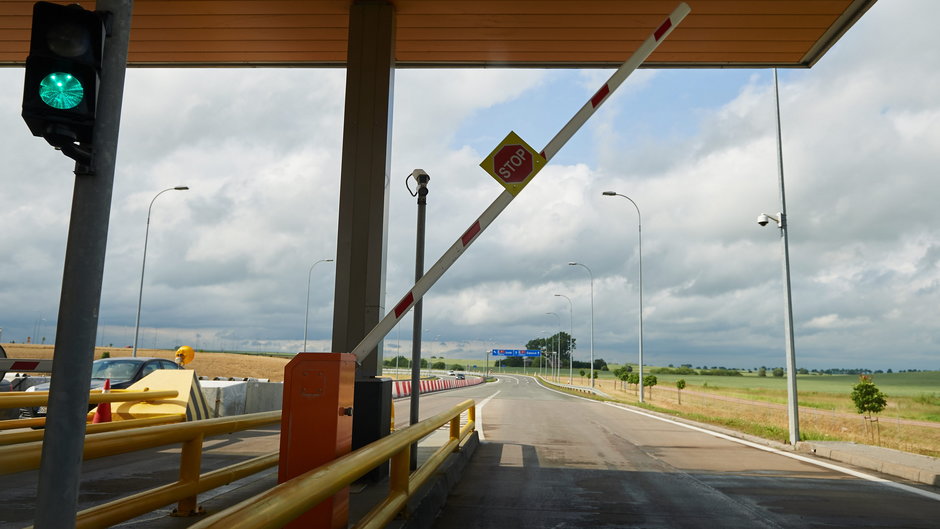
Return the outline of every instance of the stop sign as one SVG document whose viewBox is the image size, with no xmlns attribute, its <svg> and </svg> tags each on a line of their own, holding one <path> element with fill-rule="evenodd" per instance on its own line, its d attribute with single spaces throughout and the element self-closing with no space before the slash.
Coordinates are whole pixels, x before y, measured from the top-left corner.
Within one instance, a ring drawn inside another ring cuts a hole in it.
<svg viewBox="0 0 940 529">
<path fill-rule="evenodd" d="M 523 145 L 515 144 L 506 144 L 493 156 L 493 162 L 494 174 L 507 183 L 516 183 L 524 181 L 532 172 L 534 167 L 532 154 Z"/>
</svg>

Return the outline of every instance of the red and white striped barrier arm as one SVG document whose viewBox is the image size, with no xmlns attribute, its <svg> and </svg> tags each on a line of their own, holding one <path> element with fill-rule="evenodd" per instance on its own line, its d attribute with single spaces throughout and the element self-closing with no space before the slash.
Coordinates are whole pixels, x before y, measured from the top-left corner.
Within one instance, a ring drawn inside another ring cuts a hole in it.
<svg viewBox="0 0 940 529">
<path fill-rule="evenodd" d="M 427 292 L 462 254 L 508 205 L 516 196 L 505 189 L 464 233 L 415 284 L 412 288 L 398 303 L 363 339 L 352 351 L 358 361 L 362 361 L 395 326 L 398 322 Z M 622 83 L 632 72 L 636 70 L 683 19 L 690 13 L 691 9 L 686 3 L 682 2 L 667 18 L 615 72 L 608 80 L 550 141 L 540 153 L 548 162 L 555 155 Z"/>
<path fill-rule="evenodd" d="M 0 372 L 4 371 L 19 372 L 51 372 L 53 363 L 52 359 L 28 359 L 4 358 L 0 360 Z"/>
</svg>

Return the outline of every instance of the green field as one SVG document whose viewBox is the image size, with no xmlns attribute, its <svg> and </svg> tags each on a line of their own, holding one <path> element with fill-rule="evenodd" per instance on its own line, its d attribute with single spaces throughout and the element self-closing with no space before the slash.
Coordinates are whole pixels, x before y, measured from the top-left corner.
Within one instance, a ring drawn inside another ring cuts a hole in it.
<svg viewBox="0 0 940 529">
<path fill-rule="evenodd" d="M 896 373 L 873 375 L 873 380 L 878 387 L 889 396 L 916 397 L 933 393 L 940 395 L 940 371 Z M 759 377 L 754 374 L 748 374 L 742 377 L 657 374 L 659 384 L 672 384 L 681 378 L 691 385 L 735 389 L 771 389 L 786 390 L 786 377 Z M 817 393 L 850 394 L 853 386 L 859 381 L 858 375 L 797 375 L 797 388 L 800 393 Z M 612 374 L 604 372 L 600 376 L 613 378 Z"/>
</svg>

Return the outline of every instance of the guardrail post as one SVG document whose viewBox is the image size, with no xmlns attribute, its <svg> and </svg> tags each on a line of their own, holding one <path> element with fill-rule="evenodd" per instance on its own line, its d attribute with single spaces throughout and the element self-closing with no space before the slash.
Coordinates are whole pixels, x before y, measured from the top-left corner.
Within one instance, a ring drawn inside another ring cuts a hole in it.
<svg viewBox="0 0 940 529">
<path fill-rule="evenodd" d="M 411 445 L 407 445 L 400 451 L 391 458 L 389 487 L 390 491 L 389 496 L 393 496 L 396 493 L 401 493 L 407 496 L 410 494 L 410 457 Z"/>
<path fill-rule="evenodd" d="M 350 452 L 352 443 L 354 386 L 356 360 L 354 355 L 346 353 L 299 353 L 286 365 L 283 398 L 278 482 L 282 483 L 330 462 Z M 298 517 L 285 527 L 291 528 L 338 528 L 347 526 L 349 491 L 347 486 L 330 498 Z"/>
<path fill-rule="evenodd" d="M 204 435 L 199 433 L 197 436 L 183 443 L 181 452 L 180 463 L 180 471 L 179 484 L 198 483 L 200 476 L 202 451 Z M 194 495 L 189 497 L 181 499 L 172 514 L 174 516 L 190 516 L 202 514 L 203 510 L 197 503 L 198 496 Z"/>
<path fill-rule="evenodd" d="M 460 434 L 460 418 L 461 414 L 458 413 L 455 417 L 450 420 L 450 440 L 459 440 Z M 454 447 L 454 452 L 459 451 L 459 443 Z"/>
</svg>

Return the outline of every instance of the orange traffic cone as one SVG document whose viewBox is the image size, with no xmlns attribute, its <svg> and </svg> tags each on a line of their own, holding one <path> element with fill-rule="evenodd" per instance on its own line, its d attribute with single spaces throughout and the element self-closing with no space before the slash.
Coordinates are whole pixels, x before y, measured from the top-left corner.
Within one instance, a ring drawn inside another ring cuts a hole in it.
<svg viewBox="0 0 940 529">
<path fill-rule="evenodd" d="M 103 402 L 98 405 L 94 414 L 92 421 L 94 424 L 112 421 L 111 407 L 110 402 Z M 110 393 L 110 379 L 107 378 L 102 389 L 102 393 Z"/>
</svg>

